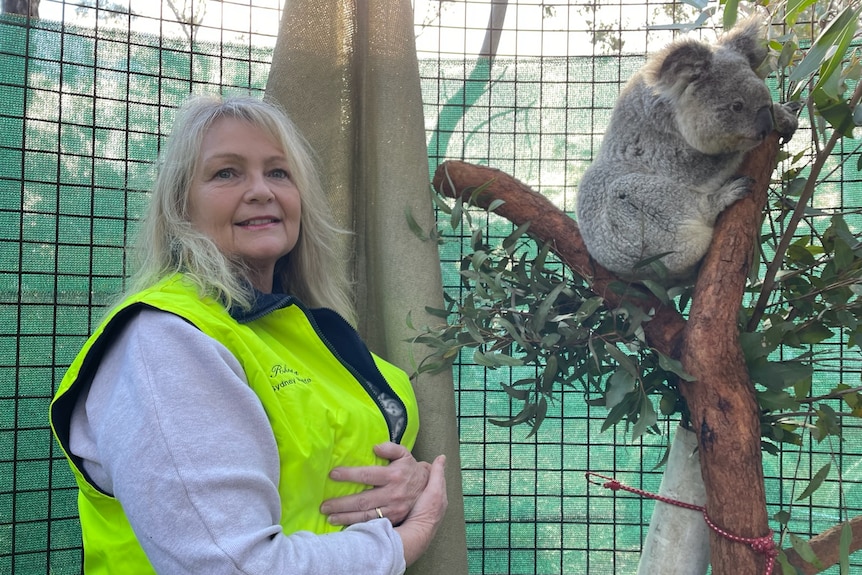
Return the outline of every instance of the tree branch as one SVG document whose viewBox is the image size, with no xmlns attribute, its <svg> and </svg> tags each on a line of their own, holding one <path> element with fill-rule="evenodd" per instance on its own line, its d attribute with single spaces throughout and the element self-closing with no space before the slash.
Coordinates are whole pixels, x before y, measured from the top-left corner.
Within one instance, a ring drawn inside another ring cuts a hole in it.
<svg viewBox="0 0 862 575">
<path fill-rule="evenodd" d="M 701 264 L 685 331 L 681 362 L 686 371 L 697 379 L 693 382 L 680 382 L 680 390 L 688 404 L 691 423 L 698 436 L 702 472 L 707 495 L 706 507 L 710 517 L 717 525 L 738 537 L 755 538 L 766 536 L 769 532 L 763 476 L 759 408 L 739 340 L 738 315 L 761 226 L 768 190 L 778 148 L 778 134 L 774 133 L 747 157 L 739 173 L 753 179 L 751 193 L 725 210 L 717 220 L 710 249 Z M 711 561 L 714 574 L 750 574 L 763 573 L 767 557 L 758 554 L 750 547 L 713 533 L 711 537 Z"/>
<path fill-rule="evenodd" d="M 654 319 L 643 324 L 648 343 L 663 354 L 681 360 L 686 371 L 696 376 L 697 382 L 679 385 L 688 406 L 700 444 L 702 469 L 708 497 L 707 508 L 713 521 L 728 532 L 741 537 L 762 537 L 768 533 L 762 466 L 758 406 L 739 344 L 736 320 L 761 221 L 778 145 L 777 133 L 748 155 L 740 174 L 750 176 L 755 183 L 751 195 L 733 204 L 718 219 L 711 249 L 703 263 L 693 300 L 689 323 L 673 309 L 662 306 L 657 298 L 621 295 L 611 287 L 621 280 L 591 260 L 574 220 L 529 187 L 499 170 L 450 160 L 438 166 L 432 183 L 443 195 L 468 199 L 476 188 L 489 184 L 474 200 L 482 208 L 497 200 L 503 200 L 496 213 L 518 225 L 531 221 L 528 233 L 540 243 L 550 242 L 551 248 L 574 272 L 590 280 L 593 291 L 604 298 L 608 306 L 615 309 L 626 298 L 647 311 L 654 310 Z M 712 537 L 712 563 L 714 575 L 754 575 L 762 572 L 766 559 L 747 546 L 716 535 Z"/>
<path fill-rule="evenodd" d="M 784 550 L 790 564 L 794 566 L 802 575 L 814 575 L 823 571 L 836 564 L 840 561 L 839 548 L 841 533 L 844 523 L 833 527 L 809 540 L 810 545 L 821 564 L 819 568 L 804 561 L 793 548 Z M 849 550 L 851 554 L 856 551 L 862 549 L 862 516 L 857 516 L 848 521 L 851 527 L 852 537 Z"/>
<path fill-rule="evenodd" d="M 503 202 L 494 212 L 517 225 L 527 222 L 532 222 L 527 233 L 541 244 L 549 242 L 552 250 L 571 270 L 590 281 L 592 290 L 606 300 L 608 307 L 617 308 L 626 298 L 635 302 L 645 310 L 655 309 L 655 316 L 643 326 L 651 345 L 667 356 L 678 358 L 682 331 L 686 321 L 674 309 L 663 306 L 659 300 L 650 294 L 635 297 L 621 295 L 611 288 L 611 284 L 620 281 L 616 276 L 596 263 L 588 254 L 575 221 L 546 198 L 515 178 L 497 169 L 453 160 L 442 163 L 436 170 L 432 183 L 443 195 L 453 198 L 460 197 L 465 201 L 469 200 L 474 190 L 490 182 L 483 192 L 472 199 L 478 207 L 487 208 L 495 199 Z"/>
</svg>

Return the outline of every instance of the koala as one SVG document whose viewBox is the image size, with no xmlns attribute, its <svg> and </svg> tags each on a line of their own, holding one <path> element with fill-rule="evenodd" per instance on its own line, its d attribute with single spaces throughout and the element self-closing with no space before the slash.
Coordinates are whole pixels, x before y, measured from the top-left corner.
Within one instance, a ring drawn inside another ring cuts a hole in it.
<svg viewBox="0 0 862 575">
<path fill-rule="evenodd" d="M 735 175 L 745 155 L 776 129 L 787 141 L 796 129 L 798 104 L 774 105 L 768 88 L 756 71 L 767 55 L 761 22 L 753 19 L 740 24 L 720 38 L 715 45 L 692 39 L 678 39 L 648 60 L 644 67 L 633 75 L 617 99 L 600 150 L 582 177 L 577 194 L 576 219 L 588 252 L 602 266 L 629 280 L 659 279 L 652 266 L 636 266 L 645 259 L 667 254 L 660 258 L 672 285 L 692 283 L 696 276 L 698 265 L 709 247 L 716 218 L 726 207 L 749 193 L 750 179 Z"/>
</svg>

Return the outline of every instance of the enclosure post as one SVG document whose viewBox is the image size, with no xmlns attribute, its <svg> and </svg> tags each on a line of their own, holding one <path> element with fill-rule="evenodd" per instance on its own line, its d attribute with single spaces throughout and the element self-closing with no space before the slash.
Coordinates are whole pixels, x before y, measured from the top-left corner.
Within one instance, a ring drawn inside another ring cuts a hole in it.
<svg viewBox="0 0 862 575">
<path fill-rule="evenodd" d="M 701 575 L 706 573 L 709 563 L 709 529 L 701 512 L 676 506 L 657 500 L 651 519 L 638 568 L 637 575 Z M 658 495 L 666 498 L 703 507 L 706 501 L 706 493 L 701 474 L 700 461 L 697 451 L 697 435 L 692 431 L 679 425 L 675 433 Z"/>
</svg>

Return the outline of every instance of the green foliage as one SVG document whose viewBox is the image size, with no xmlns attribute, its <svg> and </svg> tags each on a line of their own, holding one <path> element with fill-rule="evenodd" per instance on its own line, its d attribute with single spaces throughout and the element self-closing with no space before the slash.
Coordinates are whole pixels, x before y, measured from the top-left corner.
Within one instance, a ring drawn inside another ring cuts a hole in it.
<svg viewBox="0 0 862 575">
<path fill-rule="evenodd" d="M 498 230 L 506 225 L 467 202 L 453 201 L 450 206 L 439 195 L 436 200 L 453 232 L 465 227 L 464 235 L 470 237 L 470 248 L 459 265 L 465 295 L 460 301 L 447 294 L 447 309 L 427 309 L 430 314 L 447 320 L 445 324 L 428 328 L 415 339 L 433 350 L 418 367 L 418 372 L 448 370 L 457 358 L 464 357 L 491 370 L 529 367 L 512 385 L 500 384 L 517 408 L 511 417 L 494 418 L 493 423 L 506 426 L 528 423 L 534 432 L 540 427 L 549 405 L 562 386 L 581 390 L 591 405 L 604 405 L 609 410 L 603 429 L 625 421 L 635 438 L 655 428 L 658 418 L 655 401 L 664 416 L 683 411 L 684 403 L 679 401 L 676 383 L 679 377 L 690 379 L 676 360 L 662 355 L 647 346 L 642 327 L 650 315 L 633 305 L 609 311 L 583 278 L 566 273 L 547 245 L 539 246 L 528 236 L 529 226 L 521 226 L 502 238 L 498 245 L 488 245 L 488 226 L 476 222 L 488 221 Z M 445 237 L 439 229 L 426 234 L 408 217 L 412 230 L 423 239 Z"/>
<path fill-rule="evenodd" d="M 834 183 L 834 171 L 862 172 L 862 145 L 854 143 L 856 128 L 862 124 L 861 4 L 807 0 L 791 0 L 768 4 L 770 56 L 763 71 L 768 81 L 780 88 L 783 100 L 801 103 L 800 129 L 779 157 L 781 167 L 769 197 L 758 254 L 751 271 L 739 317 L 739 338 L 760 407 L 763 452 L 776 455 L 787 447 L 800 448 L 806 431 L 815 442 L 841 440 L 843 418 L 862 417 L 862 381 L 849 381 L 851 369 L 834 384 L 817 377 L 817 372 L 861 365 L 862 342 L 862 209 L 841 206 L 860 205 Z M 511 414 L 491 420 L 501 426 L 529 425 L 534 435 L 560 391 L 566 388 L 581 390 L 587 403 L 608 410 L 603 429 L 623 423 L 633 439 L 657 430 L 659 417 L 687 418 L 687 407 L 677 388 L 678 381 L 691 379 L 679 363 L 649 347 L 642 328 L 652 315 L 629 303 L 613 310 L 590 289 L 589 283 L 556 260 L 548 245 L 538 245 L 526 224 L 506 235 L 506 222 L 494 215 L 496 204 L 483 211 L 472 203 L 434 198 L 452 234 L 436 228 L 427 234 L 411 223 L 418 236 L 442 243 L 459 234 L 470 239 L 460 265 L 463 298 L 447 297 L 445 309 L 428 311 L 443 321 L 415 338 L 432 349 L 418 371 L 448 370 L 458 358 L 505 372 L 501 385 L 512 404 Z M 764 4 L 723 0 L 719 2 L 686 2 L 700 10 L 691 23 L 678 24 L 681 31 L 719 21 L 727 28 Z M 685 313 L 691 294 L 687 289 L 666 290 L 660 282 L 645 282 L 643 286 L 663 303 Z M 795 501 L 809 499 L 834 472 L 829 461 L 816 472 Z M 819 564 L 808 542 L 791 534 L 790 543 L 804 560 Z M 847 572 L 850 538 L 848 523 L 841 541 L 841 573 Z M 791 511 L 781 510 L 775 518 L 787 531 Z M 796 572 L 782 552 L 778 559 L 784 574 Z M 633 296 L 632 287 L 621 282 L 611 288 Z M 660 261 L 645 261 L 640 264 L 660 269 Z M 489 237 L 506 237 L 492 246 Z"/>
<path fill-rule="evenodd" d="M 684 14 L 692 20 L 674 26 L 683 31 L 720 24 L 727 29 L 755 10 L 768 14 L 770 56 L 762 71 L 771 86 L 777 86 L 780 101 L 795 101 L 801 104 L 800 127 L 792 141 L 784 146 L 766 210 L 760 243 L 739 314 L 739 339 L 760 408 L 762 451 L 773 456 L 788 448 L 801 452 L 806 438 L 829 446 L 841 440 L 843 419 L 862 417 L 862 381 L 851 380 L 862 361 L 862 209 L 851 193 L 835 184 L 838 171 L 862 172 L 862 145 L 855 142 L 857 127 L 862 125 L 862 37 L 859 30 L 862 5 L 858 1 L 794 0 L 771 2 L 685 0 Z M 633 442 L 646 433 L 658 432 L 660 417 L 687 420 L 687 407 L 677 387 L 680 381 L 692 380 L 679 362 L 650 348 L 642 328 L 653 317 L 630 302 L 615 310 L 591 290 L 588 281 L 570 270 L 530 236 L 529 223 L 516 229 L 494 214 L 497 204 L 483 211 L 472 202 L 485 187 L 470 190 L 466 203 L 433 195 L 441 217 L 437 227 L 426 233 L 411 220 L 410 226 L 419 237 L 442 244 L 465 237 L 460 264 L 461 296 L 446 295 L 446 309 L 428 309 L 441 323 L 425 327 L 416 339 L 431 349 L 418 371 L 447 370 L 459 359 L 501 373 L 501 388 L 511 403 L 510 412 L 490 419 L 497 425 L 509 427 L 526 424 L 534 435 L 563 389 L 582 391 L 585 403 L 606 408 L 603 430 L 623 423 Z M 834 459 L 821 464 L 790 503 L 809 500 L 841 470 Z M 775 514 L 783 536 L 804 561 L 821 565 L 807 540 L 789 533 L 792 506 Z M 664 304 L 685 313 L 692 293 L 689 289 L 666 289 L 661 282 L 643 282 L 643 286 Z M 838 550 L 840 573 L 848 573 L 852 533 L 845 521 Z M 797 573 L 782 550 L 777 559 L 784 575 Z M 834 383 L 817 374 L 850 366 Z M 620 281 L 610 288 L 635 298 L 633 287 Z M 662 273 L 659 257 L 640 263 Z"/>
<path fill-rule="evenodd" d="M 860 53 L 858 31 L 862 6 L 824 7 L 822 2 L 793 0 L 769 6 L 772 56 L 765 66 L 790 99 L 804 103 L 801 126 L 811 126 L 811 146 L 785 155 L 780 183 L 773 192 L 764 226 L 759 261 L 752 271 L 746 300 L 740 312 L 740 339 L 761 407 L 763 450 L 775 454 L 785 445 L 801 445 L 801 433 L 808 429 L 817 441 L 840 434 L 842 416 L 862 416 L 861 387 L 840 383 L 821 395 L 812 396 L 815 368 L 833 363 L 836 345 L 850 356 L 862 353 L 862 246 L 859 213 L 812 201 L 814 190 L 825 183 L 824 167 L 851 160 L 862 168 L 860 152 L 836 158 L 831 154 L 837 141 L 854 137 L 853 129 L 860 123 Z M 428 311 L 446 322 L 426 329 L 417 339 L 434 350 L 419 366 L 419 371 L 445 370 L 462 357 L 493 370 L 515 370 L 517 380 L 502 388 L 514 404 L 513 415 L 493 419 L 499 425 L 529 424 L 535 433 L 559 390 L 569 387 L 582 390 L 588 403 L 608 408 L 604 429 L 624 422 L 634 439 L 655 428 L 658 416 L 687 416 L 675 382 L 688 378 L 679 363 L 649 347 L 643 336 L 643 325 L 651 316 L 632 304 L 609 310 L 582 277 L 575 276 L 554 258 L 547 245 L 536 245 L 526 224 L 508 234 L 498 245 L 489 245 L 488 224 L 502 230 L 506 223 L 492 215 L 495 204 L 484 213 L 471 202 L 451 201 L 435 195 L 436 204 L 453 232 L 463 229 L 470 242 L 460 266 L 464 296 L 459 300 L 447 295 L 447 308 Z M 728 27 L 754 9 L 751 3 L 719 2 L 723 10 L 704 2 L 696 22 L 704 24 L 721 12 L 722 23 Z M 645 287 L 666 304 L 684 311 L 691 293 L 686 290 L 667 291 L 659 282 L 646 282 Z M 447 235 L 437 228 L 426 234 L 410 219 L 411 228 L 421 238 L 443 243 Z M 630 286 L 620 283 L 615 290 L 632 293 Z M 641 265 L 660 266 L 660 261 L 645 262 Z"/>
</svg>

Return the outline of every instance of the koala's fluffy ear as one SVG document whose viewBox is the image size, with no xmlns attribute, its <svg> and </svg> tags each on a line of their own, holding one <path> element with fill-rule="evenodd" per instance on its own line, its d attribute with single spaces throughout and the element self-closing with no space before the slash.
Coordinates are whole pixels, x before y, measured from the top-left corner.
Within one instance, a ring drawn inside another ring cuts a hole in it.
<svg viewBox="0 0 862 575">
<path fill-rule="evenodd" d="M 660 52 L 645 66 L 644 71 L 646 81 L 664 95 L 673 98 L 680 96 L 688 85 L 697 80 L 708 72 L 712 64 L 713 58 L 713 50 L 703 42 L 691 39 L 684 39 L 673 43 L 664 50 Z"/>
<path fill-rule="evenodd" d="M 730 49 L 743 55 L 748 61 L 752 69 L 756 71 L 764 61 L 768 53 L 765 40 L 766 33 L 763 21 L 755 16 L 736 24 L 732 29 L 724 34 L 719 40 L 719 45 Z"/>
</svg>

